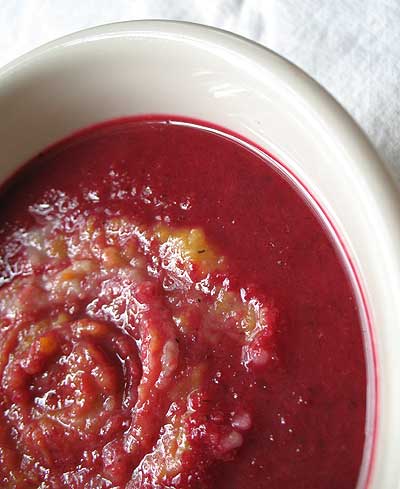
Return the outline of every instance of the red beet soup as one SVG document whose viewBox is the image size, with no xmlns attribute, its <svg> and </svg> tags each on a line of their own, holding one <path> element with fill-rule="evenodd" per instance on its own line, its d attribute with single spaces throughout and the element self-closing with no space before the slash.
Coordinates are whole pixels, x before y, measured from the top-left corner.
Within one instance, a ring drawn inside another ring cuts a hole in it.
<svg viewBox="0 0 400 489">
<path fill-rule="evenodd" d="M 165 117 L 144 117 L 107 122 L 74 135 L 38 155 L 4 187 L 0 199 L 0 476 L 2 488 L 182 488 L 355 489 L 364 445 L 366 409 L 366 371 L 360 313 L 350 275 L 331 235 L 308 200 L 269 158 L 222 132 L 183 120 L 169 120 Z"/>
</svg>

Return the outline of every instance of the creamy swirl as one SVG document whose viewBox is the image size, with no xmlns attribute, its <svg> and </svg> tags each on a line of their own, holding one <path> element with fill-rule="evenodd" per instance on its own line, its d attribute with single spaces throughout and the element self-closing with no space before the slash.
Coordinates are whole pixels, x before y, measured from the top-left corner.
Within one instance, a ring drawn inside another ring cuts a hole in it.
<svg viewBox="0 0 400 489">
<path fill-rule="evenodd" d="M 208 467 L 234 457 L 252 426 L 251 407 L 241 402 L 240 386 L 235 384 L 235 378 L 270 364 L 274 358 L 274 307 L 244 284 L 237 284 L 229 272 L 229 265 L 210 244 L 201 229 L 174 228 L 167 225 L 142 226 L 128 218 L 85 215 L 71 201 L 46 215 L 41 224 L 30 230 L 20 230 L 11 236 L 3 255 L 3 284 L 0 290 L 0 359 L 2 423 L 0 429 L 1 476 L 4 487 L 87 487 L 195 487 L 199 481 L 206 487 Z M 231 363 L 229 374 L 221 372 L 228 359 Z M 229 359 L 224 355 L 221 345 L 228 345 Z"/>
</svg>

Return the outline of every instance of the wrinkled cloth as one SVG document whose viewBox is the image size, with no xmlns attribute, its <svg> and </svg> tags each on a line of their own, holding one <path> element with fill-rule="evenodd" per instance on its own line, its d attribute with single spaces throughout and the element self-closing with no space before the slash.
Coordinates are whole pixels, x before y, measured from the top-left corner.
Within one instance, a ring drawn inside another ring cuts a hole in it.
<svg viewBox="0 0 400 489">
<path fill-rule="evenodd" d="M 319 82 L 346 108 L 368 135 L 396 179 L 400 183 L 400 0 L 111 0 L 0 0 L 0 67 L 18 56 L 43 43 L 80 29 L 105 23 L 127 20 L 151 18 L 184 20 L 212 25 L 235 32 L 254 40 L 274 50 L 299 66 Z"/>
</svg>

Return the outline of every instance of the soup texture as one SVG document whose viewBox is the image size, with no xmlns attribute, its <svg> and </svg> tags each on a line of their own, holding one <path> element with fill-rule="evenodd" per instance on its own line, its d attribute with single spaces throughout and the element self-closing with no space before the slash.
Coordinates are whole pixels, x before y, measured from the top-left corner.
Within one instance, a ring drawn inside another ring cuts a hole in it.
<svg viewBox="0 0 400 489">
<path fill-rule="evenodd" d="M 224 133 L 191 121 L 148 116 L 107 122 L 73 135 L 35 157 L 4 188 L 0 197 L 0 480 L 2 488 L 105 488 L 148 489 L 152 488 L 355 489 L 364 445 L 366 390 L 366 372 L 359 310 L 349 276 L 330 234 L 305 197 L 272 160 Z"/>
</svg>

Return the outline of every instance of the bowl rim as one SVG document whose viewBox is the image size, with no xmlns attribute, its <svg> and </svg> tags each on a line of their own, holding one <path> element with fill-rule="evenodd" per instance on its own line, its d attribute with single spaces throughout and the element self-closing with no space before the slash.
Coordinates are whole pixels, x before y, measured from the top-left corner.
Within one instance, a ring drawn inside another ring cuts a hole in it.
<svg viewBox="0 0 400 489">
<path fill-rule="evenodd" d="M 337 127 L 329 129 L 337 136 L 350 132 L 354 140 L 358 139 L 357 146 L 367 152 L 369 157 L 380 171 L 382 177 L 394 192 L 400 203 L 397 183 L 380 157 L 371 141 L 361 127 L 335 97 L 309 74 L 293 62 L 269 48 L 253 40 L 236 33 L 220 28 L 194 22 L 165 19 L 137 19 L 98 25 L 76 31 L 47 42 L 21 55 L 0 67 L 0 82 L 14 71 L 40 57 L 68 46 L 93 41 L 107 37 L 120 37 L 132 30 L 138 35 L 138 27 L 142 27 L 143 34 L 149 32 L 153 35 L 163 30 L 174 31 L 183 38 L 191 34 L 201 36 L 206 40 L 207 35 L 214 38 L 211 42 L 215 44 L 217 40 L 224 41 L 228 44 L 234 45 L 235 51 L 247 47 L 254 51 L 253 57 L 267 55 L 275 64 L 274 68 L 282 75 L 285 70 L 285 80 L 294 84 L 299 92 L 308 88 L 310 92 L 306 97 L 309 103 L 310 95 L 318 102 L 313 106 L 316 112 L 328 111 L 340 120 L 344 126 L 341 132 Z M 187 29 L 188 33 L 178 32 Z M 198 31 L 195 33 L 189 31 L 191 30 Z M 248 51 L 245 56 L 250 56 Z M 361 159 L 358 155 L 356 159 Z"/>
<path fill-rule="evenodd" d="M 38 58 L 71 45 L 94 41 L 108 37 L 123 37 L 133 30 L 137 36 L 140 26 L 143 34 L 157 35 L 157 31 L 165 30 L 179 35 L 182 39 L 189 37 L 202 37 L 205 42 L 207 36 L 215 38 L 209 42 L 215 44 L 220 41 L 232 46 L 237 51 L 248 48 L 253 51 L 253 58 L 267 56 L 272 60 L 279 75 L 285 78 L 287 83 L 296 87 L 297 92 L 307 92 L 304 97 L 317 113 L 333 115 L 339 123 L 336 127 L 330 127 L 330 131 L 339 139 L 345 135 L 350 135 L 354 145 L 358 149 L 357 156 L 352 155 L 353 159 L 360 160 L 364 156 L 369 165 L 374 166 L 387 186 L 388 192 L 392 192 L 392 197 L 400 203 L 400 195 L 398 191 L 400 186 L 395 179 L 365 132 L 338 100 L 325 88 L 304 70 L 294 63 L 265 45 L 239 34 L 220 28 L 195 22 L 156 18 L 154 19 L 137 19 L 98 25 L 76 31 L 47 42 L 21 55 L 0 67 L 0 85 L 3 78 L 10 76 L 15 71 Z M 347 150 L 351 152 L 355 149 L 348 146 Z M 250 53 L 246 51 L 245 56 L 250 57 Z M 359 154 L 360 149 L 364 154 Z"/>
</svg>

